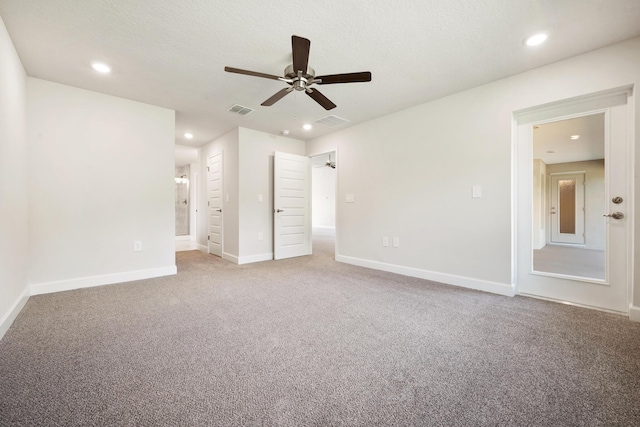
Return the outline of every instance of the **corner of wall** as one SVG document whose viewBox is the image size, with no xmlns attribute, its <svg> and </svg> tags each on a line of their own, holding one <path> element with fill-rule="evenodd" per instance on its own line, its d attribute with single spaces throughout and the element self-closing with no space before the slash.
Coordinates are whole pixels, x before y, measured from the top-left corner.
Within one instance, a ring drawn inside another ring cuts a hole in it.
<svg viewBox="0 0 640 427">
<path fill-rule="evenodd" d="M 9 329 L 17 317 L 20 312 L 26 304 L 30 296 L 30 288 L 27 287 L 9 309 L 7 313 L 0 319 L 0 341 Z"/>
</svg>

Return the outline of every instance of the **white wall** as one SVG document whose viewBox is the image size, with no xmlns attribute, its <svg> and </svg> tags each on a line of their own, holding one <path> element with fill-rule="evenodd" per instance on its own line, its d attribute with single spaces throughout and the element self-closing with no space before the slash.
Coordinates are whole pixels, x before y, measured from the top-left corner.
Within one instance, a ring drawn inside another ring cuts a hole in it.
<svg viewBox="0 0 640 427">
<path fill-rule="evenodd" d="M 606 243 L 605 236 L 606 229 L 605 224 L 606 220 L 602 215 L 607 210 L 605 202 L 605 168 L 604 159 L 599 160 L 552 164 L 546 165 L 547 179 L 547 200 L 551 200 L 551 178 L 550 174 L 563 172 L 584 171 L 585 173 L 585 246 L 586 249 L 605 250 Z M 549 223 L 548 228 L 547 239 L 550 240 L 550 233 L 551 227 Z M 547 215 L 547 221 L 551 220 Z"/>
<path fill-rule="evenodd" d="M 240 263 L 272 259 L 273 253 L 273 160 L 275 151 L 301 155 L 305 155 L 305 145 L 303 141 L 257 131 L 240 127 L 239 132 L 240 149 L 239 156 L 239 208 L 240 220 L 239 225 Z M 258 240 L 258 233 L 263 233 L 263 240 Z M 262 204 L 258 200 L 259 194 L 264 198 Z"/>
<path fill-rule="evenodd" d="M 312 167 L 312 223 L 314 227 L 335 228 L 335 208 L 336 186 L 336 169 L 324 166 L 320 167 Z"/>
<path fill-rule="evenodd" d="M 307 153 L 325 152 L 338 146 L 340 154 L 339 189 L 337 211 L 339 260 L 431 278 L 450 283 L 507 293 L 511 292 L 511 208 L 511 153 L 513 112 L 534 106 L 640 82 L 640 37 L 472 89 L 327 135 L 307 142 Z M 382 247 L 380 238 L 385 235 L 400 237 L 400 248 Z M 636 278 L 634 304 L 640 307 L 640 282 Z M 472 198 L 472 185 L 482 185 L 482 198 Z M 640 184 L 636 175 L 635 207 L 640 207 Z M 355 203 L 345 203 L 346 192 L 355 195 Z M 636 107 L 634 125 L 640 130 L 640 117 Z M 640 268 L 640 257 L 636 257 L 636 271 Z M 640 157 L 640 150 L 636 150 L 636 165 Z M 640 227 L 636 227 L 636 242 L 640 234 Z"/>
<path fill-rule="evenodd" d="M 26 74 L 1 18 L 0 19 L 0 337 L 1 339 L 28 297 L 28 281 L 27 277 L 28 259 L 28 210 L 26 116 Z"/>
<path fill-rule="evenodd" d="M 199 150 L 199 163 L 200 167 L 198 196 L 197 233 L 197 242 L 203 248 L 207 248 L 208 224 L 207 193 L 207 157 L 223 151 L 223 192 L 225 199 L 223 203 L 223 256 L 233 259 L 237 259 L 239 252 L 238 228 L 239 220 L 238 199 L 239 187 L 238 176 L 239 130 L 235 129 L 203 146 Z"/>
<path fill-rule="evenodd" d="M 175 273 L 174 200 L 174 111 L 33 78 L 27 78 L 27 129 L 29 164 L 30 283 L 36 293 Z M 142 241 L 142 252 L 133 252 L 134 240 Z"/>
</svg>

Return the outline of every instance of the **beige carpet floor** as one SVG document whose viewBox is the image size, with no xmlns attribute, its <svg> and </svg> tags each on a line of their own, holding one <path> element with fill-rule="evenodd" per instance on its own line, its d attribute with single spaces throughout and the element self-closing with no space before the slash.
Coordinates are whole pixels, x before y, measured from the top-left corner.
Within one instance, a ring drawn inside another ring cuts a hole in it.
<svg viewBox="0 0 640 427">
<path fill-rule="evenodd" d="M 331 239 L 315 240 L 313 256 L 239 266 L 196 251 L 177 253 L 178 274 L 174 276 L 32 297 L 0 343 L 0 426 L 635 426 L 640 425 L 640 326 L 621 316 L 522 297 L 509 298 L 337 263 L 333 259 Z"/>
</svg>

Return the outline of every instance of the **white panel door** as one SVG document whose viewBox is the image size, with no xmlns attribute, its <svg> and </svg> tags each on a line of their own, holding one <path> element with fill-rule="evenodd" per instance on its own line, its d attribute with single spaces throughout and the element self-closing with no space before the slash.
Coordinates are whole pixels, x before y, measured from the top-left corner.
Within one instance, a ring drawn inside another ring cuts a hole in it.
<svg viewBox="0 0 640 427">
<path fill-rule="evenodd" d="M 585 173 L 560 173 L 558 174 L 551 174 L 551 210 L 550 214 L 551 230 L 551 239 L 552 243 L 585 244 Z"/>
<path fill-rule="evenodd" d="M 628 137 L 627 103 L 590 113 L 605 112 L 605 212 L 602 213 L 606 229 L 605 278 L 601 279 L 569 274 L 553 273 L 534 268 L 534 251 L 532 247 L 532 168 L 533 123 L 524 124 L 517 126 L 517 196 L 518 204 L 517 227 L 517 249 L 516 284 L 518 293 L 531 295 L 603 309 L 627 313 L 629 309 L 628 298 L 630 271 L 630 245 L 631 225 L 629 215 L 631 203 L 629 188 L 630 178 L 628 164 L 630 145 Z M 558 258 L 557 262 L 564 262 Z"/>
<path fill-rule="evenodd" d="M 307 157 L 286 153 L 276 152 L 274 159 L 274 260 L 311 254 L 310 177 L 309 161 Z"/>
<path fill-rule="evenodd" d="M 222 179 L 223 175 L 223 153 L 221 152 L 207 158 L 207 193 L 208 215 L 208 253 L 222 257 L 223 227 L 223 217 L 222 213 L 223 193 Z"/>
</svg>

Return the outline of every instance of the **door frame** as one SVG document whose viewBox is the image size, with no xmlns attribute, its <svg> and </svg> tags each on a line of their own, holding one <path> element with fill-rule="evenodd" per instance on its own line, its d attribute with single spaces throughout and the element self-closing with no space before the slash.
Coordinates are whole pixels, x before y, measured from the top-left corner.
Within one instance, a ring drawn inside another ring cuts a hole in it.
<svg viewBox="0 0 640 427">
<path fill-rule="evenodd" d="M 632 84 L 611 89 L 518 110 L 512 112 L 512 144 L 511 191 L 512 189 L 511 224 L 512 247 L 511 254 L 511 284 L 515 294 L 520 294 L 518 283 L 518 267 L 519 245 L 522 238 L 518 232 L 518 225 L 520 217 L 519 208 L 521 197 L 518 196 L 518 188 L 521 183 L 518 180 L 519 162 L 524 159 L 518 157 L 518 148 L 522 140 L 518 132 L 520 125 L 527 125 L 532 128 L 534 124 L 557 121 L 601 112 L 611 108 L 616 100 L 624 98 L 627 116 L 626 125 L 625 153 L 627 161 L 627 175 L 626 180 L 628 205 L 626 209 L 630 235 L 625 247 L 626 261 L 626 314 L 631 316 L 633 300 L 634 265 L 635 206 L 634 195 L 635 157 L 634 147 L 635 135 L 634 95 Z M 604 311 L 612 311 L 606 309 L 534 295 L 522 294 L 528 296 Z M 527 228 L 532 239 L 532 224 Z M 528 161 L 533 162 L 532 154 L 528 154 Z M 607 188 L 605 192 L 607 199 L 610 195 Z"/>
<path fill-rule="evenodd" d="M 310 158 L 326 154 L 335 153 L 336 172 L 334 204 L 335 210 L 335 231 L 334 254 L 334 259 L 337 259 L 339 252 L 339 241 L 340 219 L 338 206 L 339 196 L 339 173 L 340 168 L 339 155 L 339 151 L 337 147 L 331 148 L 311 152 L 306 155 Z M 311 250 L 313 253 L 313 238 L 311 238 Z M 312 188 L 312 174 L 310 174 L 311 186 Z M 313 219 L 310 215 L 311 223 L 312 228 Z M 311 200 L 313 195 L 311 193 Z"/>
</svg>

